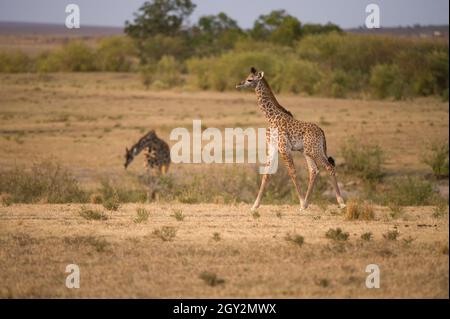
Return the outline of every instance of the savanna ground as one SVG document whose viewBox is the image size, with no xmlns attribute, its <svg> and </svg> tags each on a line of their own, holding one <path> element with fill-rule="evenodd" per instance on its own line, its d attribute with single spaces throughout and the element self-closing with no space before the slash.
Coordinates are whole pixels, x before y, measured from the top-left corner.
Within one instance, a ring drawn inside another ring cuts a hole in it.
<svg viewBox="0 0 450 319">
<path fill-rule="evenodd" d="M 345 218 L 349 212 L 339 210 L 333 201 L 320 201 L 328 187 L 325 182 L 308 210 L 300 212 L 294 200 L 276 202 L 284 183 L 291 188 L 288 179 L 275 182 L 278 189 L 269 188 L 266 200 L 256 214 L 249 211 L 258 186 L 253 167 L 247 164 L 172 164 L 170 173 L 174 181 L 199 179 L 194 189 L 185 189 L 172 199 L 148 203 L 132 200 L 110 210 L 100 204 L 90 203 L 49 204 L 45 197 L 28 204 L 5 201 L 0 210 L 0 297 L 273 297 L 277 298 L 330 297 L 374 298 L 407 297 L 448 298 L 449 285 L 448 232 L 448 202 L 440 208 L 432 202 L 422 201 L 420 206 L 370 204 L 368 216 L 360 219 Z M 123 168 L 124 149 L 153 127 L 170 145 L 169 134 L 174 127 L 185 127 L 192 131 L 192 119 L 201 119 L 205 127 L 265 127 L 264 118 L 258 110 L 253 93 L 228 93 L 161 91 L 145 91 L 137 74 L 1 74 L 0 79 L 0 165 L 3 172 L 15 168 L 28 172 L 33 163 L 50 160 L 59 163 L 73 174 L 83 189 L 95 192 L 102 180 L 109 179 L 119 188 L 132 188 L 145 173 L 140 156 L 126 172 Z M 383 185 L 389 186 L 389 180 L 404 176 L 419 176 L 430 180 L 431 170 L 421 159 L 431 140 L 448 140 L 448 103 L 432 98 L 398 101 L 350 100 L 281 95 L 279 101 L 299 119 L 319 123 L 327 135 L 328 153 L 336 158 L 338 174 L 347 197 L 357 197 L 364 192 L 388 193 L 388 189 L 366 188 L 361 180 L 344 172 L 345 164 L 340 151 L 343 144 L 350 136 L 379 145 L 385 153 Z M 68 289 L 65 285 L 65 266 L 73 263 L 79 265 L 81 272 L 81 289 Z M 367 264 L 378 264 L 381 272 L 381 288 L 366 289 Z M 433 180 L 433 196 L 448 197 L 448 180 Z M 306 185 L 305 163 L 297 154 L 297 164 L 304 190 Z M 333 235 L 328 232 L 339 228 L 344 232 Z M 200 194 L 199 189 L 210 190 L 211 194 Z"/>
</svg>

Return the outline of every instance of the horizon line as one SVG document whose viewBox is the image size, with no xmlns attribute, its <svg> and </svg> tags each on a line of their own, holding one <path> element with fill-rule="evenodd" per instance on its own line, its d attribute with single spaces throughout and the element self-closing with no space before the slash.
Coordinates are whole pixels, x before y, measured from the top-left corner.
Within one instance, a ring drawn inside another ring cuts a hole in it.
<svg viewBox="0 0 450 319">
<path fill-rule="evenodd" d="M 418 26 L 421 27 L 445 27 L 443 26 L 449 27 L 450 25 L 449 23 L 445 24 L 428 24 L 412 23 L 414 24 L 400 25 L 402 24 L 397 25 L 393 25 L 381 26 L 380 29 L 397 28 L 414 28 Z M 55 22 L 42 22 L 32 21 L 4 20 L 0 20 L 0 23 L 23 24 L 29 24 L 48 25 L 65 27 L 64 22 L 59 23 Z M 117 25 L 107 25 L 87 24 L 83 26 L 85 27 L 109 28 L 122 29 L 126 26 L 124 22 L 123 26 Z M 359 25 L 347 28 L 343 28 L 337 24 L 330 21 L 326 23 L 331 23 L 336 25 L 344 30 L 348 30 L 364 28 L 364 25 Z M 306 22 L 301 25 L 310 24 L 314 24 L 325 25 L 327 24 L 310 22 Z M 240 28 L 243 30 L 249 30 L 251 29 Z"/>
</svg>

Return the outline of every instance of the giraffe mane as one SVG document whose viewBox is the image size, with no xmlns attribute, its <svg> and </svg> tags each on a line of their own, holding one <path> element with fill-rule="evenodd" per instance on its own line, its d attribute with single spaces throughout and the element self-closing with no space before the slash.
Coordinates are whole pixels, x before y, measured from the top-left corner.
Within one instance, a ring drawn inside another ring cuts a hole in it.
<svg viewBox="0 0 450 319">
<path fill-rule="evenodd" d="M 283 112 L 293 118 L 293 114 L 278 103 L 278 102 L 270 86 L 264 77 L 262 80 L 267 87 L 272 97 L 275 101 L 277 101 L 276 106 L 279 110 Z"/>
</svg>

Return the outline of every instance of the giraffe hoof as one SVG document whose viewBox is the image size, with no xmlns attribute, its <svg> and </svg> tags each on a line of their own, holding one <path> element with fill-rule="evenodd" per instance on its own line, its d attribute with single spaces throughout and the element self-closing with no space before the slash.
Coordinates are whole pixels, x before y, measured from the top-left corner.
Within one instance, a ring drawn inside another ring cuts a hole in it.
<svg viewBox="0 0 450 319">
<path fill-rule="evenodd" d="M 258 207 L 253 206 L 251 209 L 251 212 L 253 212 L 257 211 Z"/>
<path fill-rule="evenodd" d="M 300 211 L 303 211 L 307 209 L 308 208 L 308 204 L 301 203 L 303 204 L 299 205 L 301 206 L 300 209 Z"/>
<path fill-rule="evenodd" d="M 345 209 L 346 205 L 345 203 L 341 203 L 337 206 L 339 206 L 339 208 L 343 209 L 344 207 Z"/>
</svg>

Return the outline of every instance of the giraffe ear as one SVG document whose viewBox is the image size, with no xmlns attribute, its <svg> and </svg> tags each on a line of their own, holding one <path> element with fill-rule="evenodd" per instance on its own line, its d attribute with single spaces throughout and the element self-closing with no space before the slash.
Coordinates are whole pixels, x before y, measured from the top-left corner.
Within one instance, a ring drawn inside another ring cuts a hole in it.
<svg viewBox="0 0 450 319">
<path fill-rule="evenodd" d="M 262 79 L 264 76 L 264 72 L 262 71 L 258 73 L 259 78 Z"/>
</svg>

